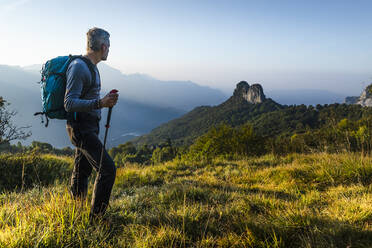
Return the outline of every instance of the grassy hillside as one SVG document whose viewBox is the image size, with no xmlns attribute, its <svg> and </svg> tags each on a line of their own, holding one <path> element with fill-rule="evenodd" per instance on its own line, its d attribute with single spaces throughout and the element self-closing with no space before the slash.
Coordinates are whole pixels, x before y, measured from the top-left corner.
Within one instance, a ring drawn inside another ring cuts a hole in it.
<svg viewBox="0 0 372 248">
<path fill-rule="evenodd" d="M 142 136 L 132 141 L 137 144 L 158 144 L 169 138 L 171 139 L 173 144 L 177 146 L 192 144 L 195 139 L 208 131 L 212 127 L 221 123 L 226 123 L 235 126 L 241 125 L 265 113 L 275 111 L 283 108 L 281 105 L 269 99 L 259 104 L 251 104 L 244 100 L 231 97 L 229 100 L 217 106 L 204 106 L 198 107 L 179 118 L 170 121 L 152 130 L 151 133 Z"/>
<path fill-rule="evenodd" d="M 108 211 L 105 220 L 95 225 L 88 224 L 89 203 L 72 201 L 67 191 L 67 179 L 61 178 L 42 187 L 38 187 L 48 176 L 40 176 L 34 187 L 24 188 L 2 189 L 0 196 L 0 247 L 372 247 L 372 158 L 353 154 L 341 154 L 331 155 L 325 154 L 303 155 L 292 154 L 284 157 L 268 156 L 237 161 L 216 160 L 207 164 L 176 161 L 144 167 L 132 163 L 118 169 L 116 182 Z M 49 160 L 51 169 L 58 164 L 60 168 L 70 170 L 71 159 L 46 156 L 40 156 L 37 161 Z M 1 156 L 0 173 L 9 168 L 4 166 L 15 158 Z M 35 167 L 35 158 L 24 159 L 19 161 L 29 161 L 26 166 Z M 15 176 L 23 172 L 18 169 L 13 172 Z M 89 198 L 91 195 L 92 184 L 90 185 Z"/>
<path fill-rule="evenodd" d="M 182 116 L 159 126 L 151 131 L 150 133 L 133 140 L 137 146 L 145 144 L 150 145 L 158 145 L 170 138 L 174 146 L 189 146 L 199 137 L 218 125 L 223 123 L 233 127 L 237 127 L 249 123 L 253 125 L 256 134 L 261 136 L 274 138 L 278 136 L 291 136 L 296 133 L 303 133 L 307 131 L 317 129 L 334 124 L 345 118 L 355 121 L 372 115 L 372 108 L 358 105 L 337 104 L 311 106 L 301 105 L 281 105 L 270 99 L 267 99 L 260 103 L 253 104 L 248 102 L 240 96 L 234 95 L 223 103 L 217 106 L 201 106 Z"/>
<path fill-rule="evenodd" d="M 365 107 L 358 105 L 337 104 L 310 106 L 301 105 L 297 106 L 287 106 L 281 110 L 265 113 L 252 120 L 251 122 L 258 134 L 265 136 L 285 135 L 304 132 L 310 129 L 317 129 L 323 127 L 328 124 L 328 125 L 336 123 L 346 118 L 347 119 L 353 121 L 359 120 L 364 117 L 368 117 L 372 115 L 372 108 Z"/>
</svg>

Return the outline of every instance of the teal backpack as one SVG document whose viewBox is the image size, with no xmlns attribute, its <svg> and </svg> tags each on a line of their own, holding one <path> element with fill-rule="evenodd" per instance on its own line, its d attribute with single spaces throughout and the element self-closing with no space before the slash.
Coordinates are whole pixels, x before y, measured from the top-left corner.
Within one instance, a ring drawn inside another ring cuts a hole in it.
<svg viewBox="0 0 372 248">
<path fill-rule="evenodd" d="M 41 96 L 43 112 L 38 112 L 33 115 L 45 115 L 46 119 L 46 123 L 45 126 L 47 127 L 49 122 L 48 118 L 53 119 L 67 119 L 69 115 L 65 110 L 64 105 L 64 101 L 66 86 L 66 79 L 67 81 L 66 72 L 69 65 L 74 59 L 79 58 L 83 60 L 87 65 L 92 74 L 93 83 L 95 80 L 95 71 L 92 62 L 88 59 L 80 55 L 74 56 L 71 55 L 67 56 L 60 56 L 47 61 L 43 66 L 41 72 L 41 79 L 40 83 L 41 89 Z M 43 118 L 41 123 L 44 123 Z"/>
</svg>

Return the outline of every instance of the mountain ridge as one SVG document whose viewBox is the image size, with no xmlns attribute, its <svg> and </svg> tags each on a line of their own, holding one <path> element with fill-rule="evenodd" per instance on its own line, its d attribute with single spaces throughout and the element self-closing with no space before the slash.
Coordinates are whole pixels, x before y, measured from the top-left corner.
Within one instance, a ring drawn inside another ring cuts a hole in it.
<svg viewBox="0 0 372 248">
<path fill-rule="evenodd" d="M 207 132 L 209 128 L 222 122 L 235 126 L 241 125 L 259 115 L 264 113 L 281 109 L 283 106 L 277 103 L 270 98 L 265 97 L 262 86 L 258 84 L 250 85 L 244 81 L 238 83 L 233 95 L 224 102 L 216 106 L 200 106 L 195 108 L 191 111 L 180 117 L 170 121 L 152 130 L 151 133 L 144 135 L 133 140 L 136 145 L 146 144 L 151 145 L 155 145 L 167 139 L 171 139 L 173 144 L 177 146 L 189 145 L 199 136 Z"/>
<path fill-rule="evenodd" d="M 34 140 L 50 143 L 55 147 L 61 148 L 65 146 L 71 146 L 65 131 L 65 122 L 52 120 L 48 128 L 45 128 L 40 122 L 40 118 L 33 117 L 33 113 L 41 111 L 40 87 L 37 82 L 40 81 L 40 74 L 35 71 L 38 66 L 37 64 L 27 68 L 23 68 L 19 66 L 0 65 L 1 96 L 11 104 L 9 108 L 19 113 L 12 119 L 17 126 L 30 126 L 33 133 L 31 137 L 21 143 L 29 144 Z M 126 142 L 131 136 L 124 137 L 123 134 L 133 133 L 140 134 L 147 133 L 153 128 L 165 122 L 184 114 L 186 112 L 181 108 L 174 108 L 171 101 L 168 105 L 157 104 L 136 101 L 136 97 L 126 98 L 125 93 L 126 88 L 121 86 L 120 99 L 118 104 L 114 109 L 112 119 L 111 137 L 109 137 L 108 147 L 114 146 Z M 122 74 L 119 70 L 107 66 L 108 73 L 105 69 L 102 76 L 105 86 L 106 78 L 114 80 Z M 178 92 L 183 92 L 185 99 L 193 91 L 181 90 Z M 107 111 L 103 111 L 102 119 L 106 118 Z M 130 82 L 126 82 L 126 84 L 135 84 L 135 79 Z M 104 130 L 103 121 L 101 121 L 101 131 Z M 120 87 L 120 81 L 115 85 Z M 106 88 L 102 88 L 103 95 Z M 111 90 L 110 85 L 105 87 Z M 203 97 L 204 102 L 209 100 Z M 191 87 L 199 87 L 196 84 Z M 137 74 L 136 76 L 144 77 Z M 155 81 L 154 87 L 157 85 Z M 152 78 L 146 77 L 150 80 Z"/>
<path fill-rule="evenodd" d="M 264 138 L 276 139 L 278 135 L 288 138 L 292 135 L 306 133 L 307 131 L 323 127 L 325 125 L 333 125 L 346 118 L 351 121 L 356 121 L 367 116 L 372 112 L 372 108 L 366 108 L 359 105 L 350 105 L 337 103 L 312 106 L 300 105 L 282 105 L 274 101 L 270 98 L 265 98 L 261 84 L 249 86 L 247 82 L 243 81 L 238 83 L 233 94 L 228 100 L 217 106 L 200 106 L 180 117 L 170 121 L 154 129 L 150 133 L 134 139 L 133 143 L 138 146 L 146 144 L 155 146 L 169 140 L 174 146 L 183 146 L 187 147 L 192 144 L 198 138 L 208 132 L 208 130 L 221 124 L 226 124 L 234 128 L 246 124 L 252 125 L 256 134 Z M 372 94 L 372 85 L 370 94 Z"/>
<path fill-rule="evenodd" d="M 108 93 L 111 89 L 115 88 L 120 90 L 119 94 L 128 100 L 155 105 L 159 107 L 172 107 L 179 110 L 188 111 L 197 106 L 204 105 L 214 105 L 223 102 L 227 97 L 222 91 L 208 86 L 203 86 L 191 81 L 169 80 L 160 80 L 146 74 L 141 73 L 125 74 L 119 70 L 110 66 L 105 63 L 100 63 L 97 65 L 100 72 L 101 78 L 104 83 L 102 85 L 102 91 L 107 91 Z M 37 65 L 23 67 L 34 75 L 39 72 L 40 69 L 36 71 Z"/>
</svg>

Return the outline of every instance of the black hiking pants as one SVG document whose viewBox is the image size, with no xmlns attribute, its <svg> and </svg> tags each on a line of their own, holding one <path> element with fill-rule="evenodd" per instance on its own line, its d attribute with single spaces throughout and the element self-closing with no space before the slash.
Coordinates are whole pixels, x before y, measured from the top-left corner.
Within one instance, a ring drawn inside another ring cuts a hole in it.
<svg viewBox="0 0 372 248">
<path fill-rule="evenodd" d="M 71 179 L 71 192 L 74 198 L 85 198 L 87 194 L 88 183 L 88 179 L 91 174 L 93 168 L 97 171 L 97 175 L 94 186 L 91 207 L 90 217 L 92 217 L 104 214 L 109 203 L 110 196 L 115 179 L 116 171 L 115 164 L 105 149 L 104 151 L 101 168 L 99 170 L 102 149 L 103 145 L 98 137 L 99 131 L 99 122 L 98 118 L 93 120 L 88 120 L 80 121 L 68 120 L 66 127 L 70 139 L 75 148 L 75 156 L 74 167 Z"/>
</svg>

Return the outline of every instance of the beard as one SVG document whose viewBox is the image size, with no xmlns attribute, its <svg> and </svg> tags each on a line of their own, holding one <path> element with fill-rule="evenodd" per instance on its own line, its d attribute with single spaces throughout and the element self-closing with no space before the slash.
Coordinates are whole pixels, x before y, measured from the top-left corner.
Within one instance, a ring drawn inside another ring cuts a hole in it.
<svg viewBox="0 0 372 248">
<path fill-rule="evenodd" d="M 103 54 L 101 58 L 102 61 L 106 61 L 108 56 L 108 52 L 107 54 Z"/>
</svg>

